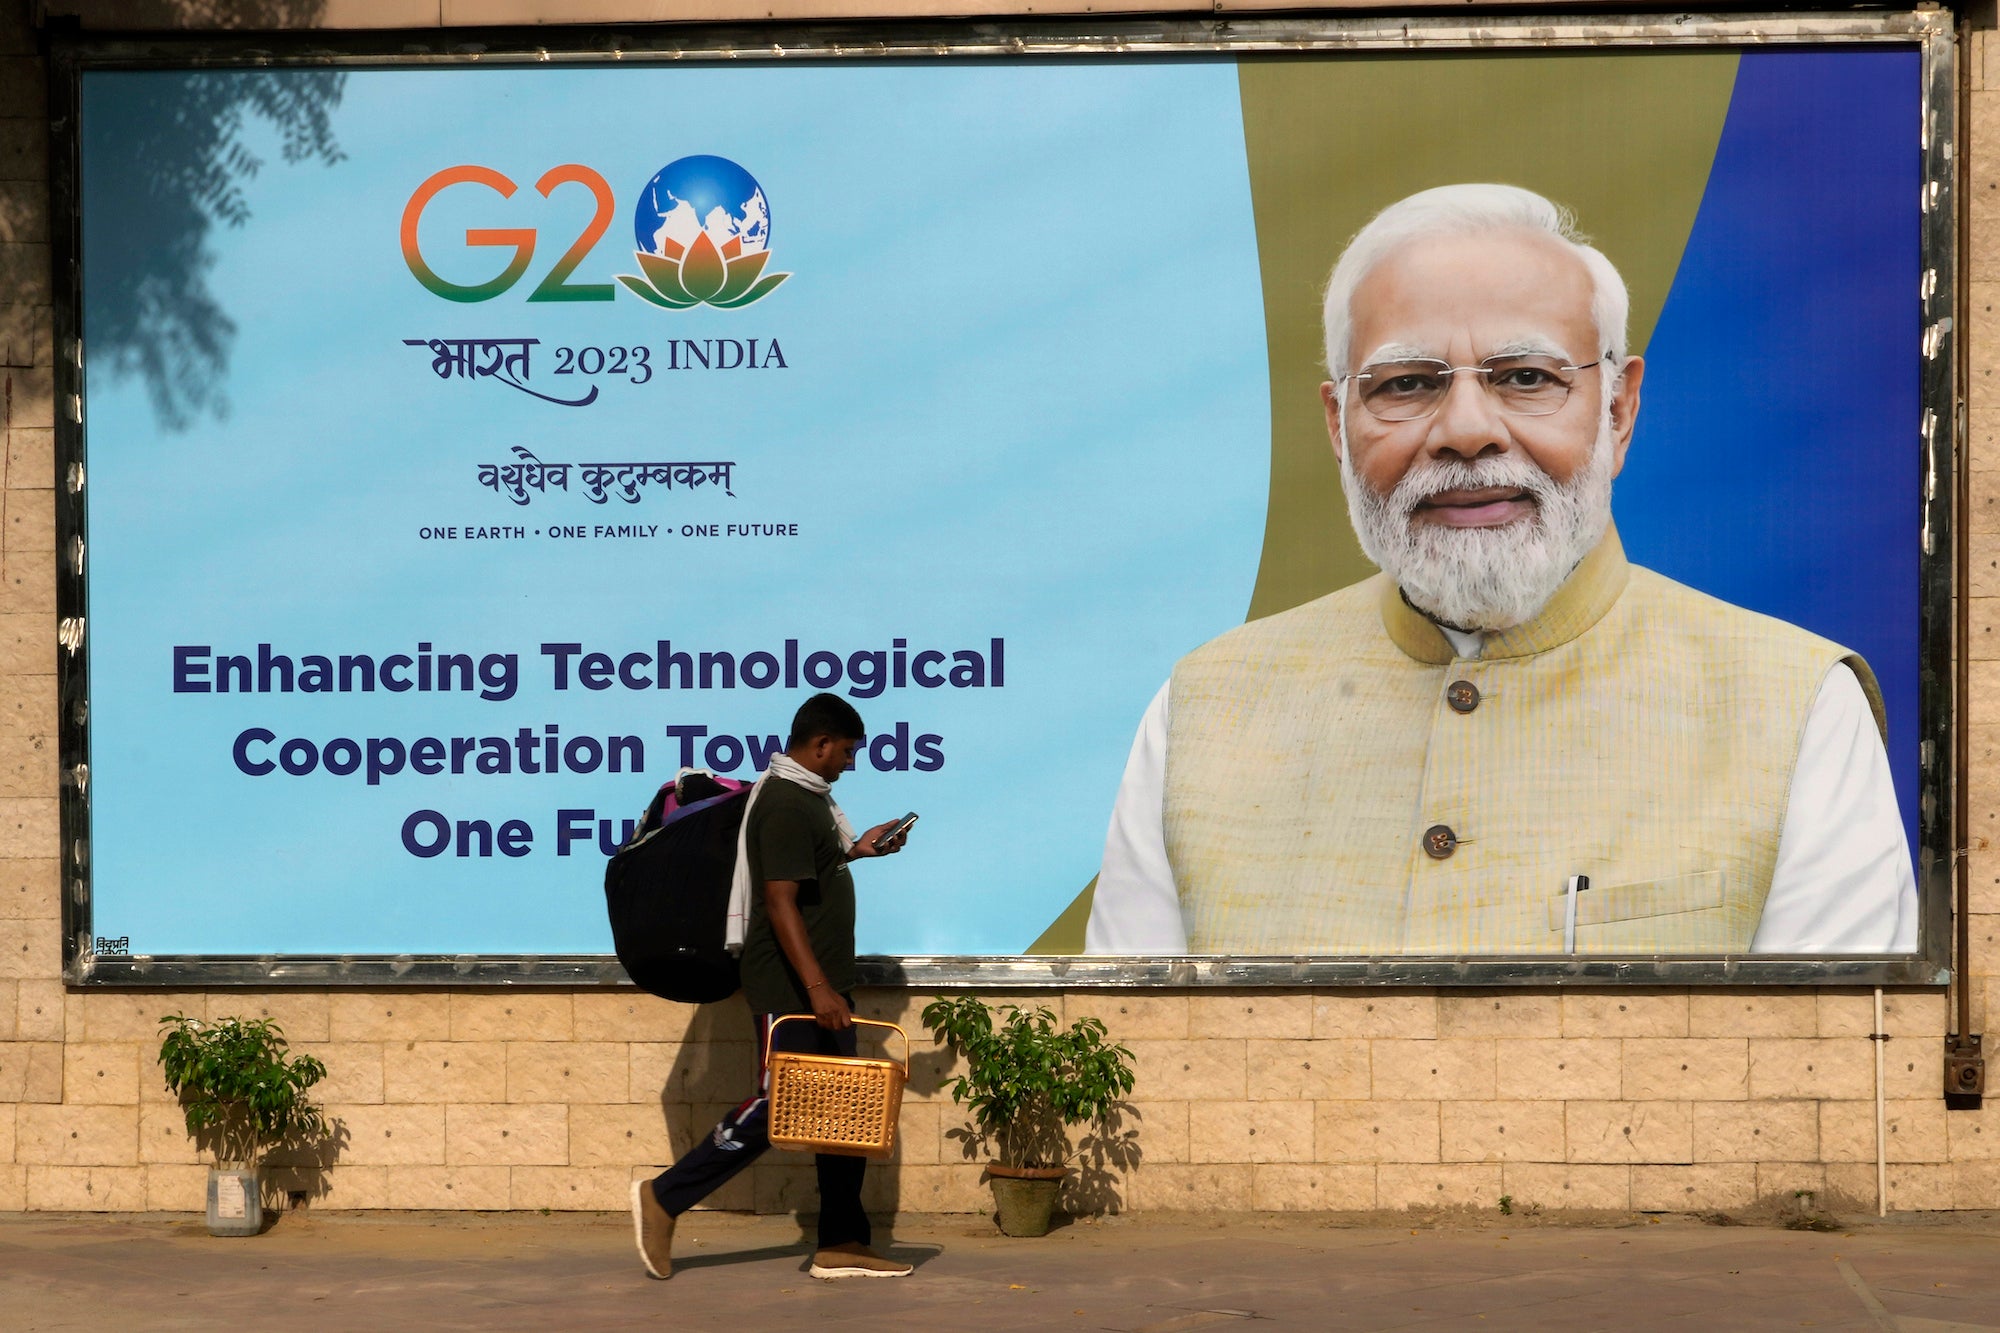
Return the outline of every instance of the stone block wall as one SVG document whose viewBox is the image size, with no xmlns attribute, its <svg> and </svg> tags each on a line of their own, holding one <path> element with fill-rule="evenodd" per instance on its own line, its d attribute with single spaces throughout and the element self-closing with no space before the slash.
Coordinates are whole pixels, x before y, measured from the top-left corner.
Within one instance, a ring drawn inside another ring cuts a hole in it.
<svg viewBox="0 0 2000 1333">
<path fill-rule="evenodd" d="M 1855 1209 L 1875 1202 L 1872 1000 L 1870 993 L 1104 993 L 1012 997 L 1102 1019 L 1136 1054 L 1139 1082 L 1122 1129 L 1136 1131 L 1137 1162 L 1078 1179 L 1094 1206 L 1131 1210 L 1370 1210 L 1450 1206 L 1692 1211 L 1739 1209 L 1806 1189 Z M 619 1209 L 629 1180 L 671 1160 L 748 1091 L 754 1068 L 746 1013 L 734 1002 L 695 1009 L 623 990 L 76 992 L 16 979 L 15 1040 L 0 1047 L 0 1209 L 187 1209 L 199 1198 L 203 1168 L 153 1062 L 160 1015 L 270 1016 L 331 1071 L 320 1091 L 339 1133 L 318 1158 L 280 1157 L 271 1190 L 339 1208 Z M 2000 1112 L 1946 1112 L 1940 1093 L 1941 995 L 1915 991 L 1887 999 L 1890 1206 L 1908 1209 L 2000 1207 Z M 916 1022 L 925 996 L 869 991 L 860 1008 L 913 1029 L 913 1075 L 894 1162 L 871 1171 L 871 1205 L 885 1210 L 982 1211 L 979 1156 L 967 1157 L 963 1114 L 940 1089 L 950 1067 Z M 810 1159 L 776 1153 L 712 1199 L 713 1207 L 785 1212 L 812 1199 Z"/>
<path fill-rule="evenodd" d="M 61 985 L 57 864 L 51 291 L 43 71 L 25 0 L 0 0 L 0 639 L 0 1209 L 195 1210 L 204 1172 L 153 1062 L 161 1014 L 270 1016 L 332 1071 L 321 1091 L 340 1133 L 316 1160 L 288 1159 L 272 1172 L 272 1189 L 340 1208 L 621 1209 L 628 1180 L 669 1160 L 746 1093 L 753 1068 L 746 1016 L 735 1003 L 694 1010 L 625 990 L 73 991 Z M 1069 992 L 1045 997 L 1068 1017 L 1097 1014 L 1138 1056 L 1139 1080 L 1125 1128 L 1137 1131 L 1137 1165 L 1081 1179 L 1078 1207 L 1335 1210 L 1493 1206 L 1724 1211 L 1806 1190 L 1851 1209 L 1875 1204 L 1873 997 L 1865 991 L 1605 991 L 1581 992 Z M 1981 32 L 1971 58 L 1973 561 L 1972 834 L 2000 846 L 2000 258 L 2000 42 Z M 2000 1208 L 2000 1097 L 1982 1111 L 1946 1111 L 1940 1092 L 1945 996 L 1920 990 L 1888 997 L 1889 1206 L 1900 1209 Z M 975 1212 L 987 1207 L 977 1160 L 966 1158 L 962 1115 L 938 1089 L 947 1069 L 920 1033 L 897 1159 L 869 1175 L 874 1208 Z M 2000 962 L 2000 849 L 1974 853 L 1973 1030 L 1985 1029 Z M 783 1212 L 811 1200 L 810 1160 L 776 1153 L 711 1200 L 715 1207 Z M 915 1026 L 924 996 L 877 991 L 862 1010 Z"/>
</svg>

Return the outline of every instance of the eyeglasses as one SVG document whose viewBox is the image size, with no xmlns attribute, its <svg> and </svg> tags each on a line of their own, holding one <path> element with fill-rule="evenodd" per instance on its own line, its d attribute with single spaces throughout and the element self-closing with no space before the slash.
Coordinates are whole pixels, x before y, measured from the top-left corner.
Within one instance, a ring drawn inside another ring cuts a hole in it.
<svg viewBox="0 0 2000 1333">
<path fill-rule="evenodd" d="M 1501 410 L 1517 415 L 1538 416 L 1553 414 L 1564 406 L 1572 389 L 1574 374 L 1602 365 L 1601 360 L 1577 366 L 1565 364 L 1558 358 L 1542 355 L 1498 355 L 1473 365 L 1455 367 L 1442 360 L 1416 359 L 1371 363 L 1342 381 L 1357 383 L 1357 396 L 1370 413 L 1382 421 L 1399 422 L 1423 419 L 1435 413 L 1448 393 L 1453 375 L 1467 372 L 1483 377 L 1485 387 Z"/>
</svg>

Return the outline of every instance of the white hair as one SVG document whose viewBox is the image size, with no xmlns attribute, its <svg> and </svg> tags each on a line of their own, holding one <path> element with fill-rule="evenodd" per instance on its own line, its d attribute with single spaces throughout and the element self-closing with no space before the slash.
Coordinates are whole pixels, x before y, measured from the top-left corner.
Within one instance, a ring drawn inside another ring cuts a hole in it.
<svg viewBox="0 0 2000 1333">
<path fill-rule="evenodd" d="M 1466 183 L 1432 188 L 1407 197 L 1383 209 L 1355 235 L 1337 261 L 1329 279 L 1323 310 L 1325 350 L 1330 375 L 1337 380 L 1347 372 L 1354 291 L 1371 271 L 1395 250 L 1417 239 L 1439 235 L 1460 235 L 1517 229 L 1539 231 L 1562 241 L 1580 258 L 1590 276 L 1593 290 L 1592 313 L 1600 346 L 1591 350 L 1621 364 L 1626 354 L 1626 325 L 1630 299 L 1618 269 L 1577 230 L 1570 213 L 1539 194 L 1510 185 Z"/>
</svg>

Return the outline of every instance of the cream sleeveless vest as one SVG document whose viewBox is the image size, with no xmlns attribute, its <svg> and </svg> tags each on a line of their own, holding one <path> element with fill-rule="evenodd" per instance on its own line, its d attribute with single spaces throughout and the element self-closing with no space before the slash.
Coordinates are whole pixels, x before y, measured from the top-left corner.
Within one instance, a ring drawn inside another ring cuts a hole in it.
<svg viewBox="0 0 2000 1333">
<path fill-rule="evenodd" d="M 1468 661 L 1381 576 L 1223 635 L 1181 660 L 1172 676 L 1164 809 L 1166 844 L 1194 953 L 1352 955 L 1562 952 L 1566 878 L 1586 874 L 1592 887 L 1578 898 L 1578 952 L 1719 953 L 1747 950 L 1768 892 L 1800 738 L 1825 673 L 1842 661 L 1857 674 L 1881 725 L 1880 689 L 1861 658 L 1792 625 L 1732 606 L 1628 563 L 1612 530 L 1533 622 L 1487 637 L 1482 658 Z"/>
</svg>

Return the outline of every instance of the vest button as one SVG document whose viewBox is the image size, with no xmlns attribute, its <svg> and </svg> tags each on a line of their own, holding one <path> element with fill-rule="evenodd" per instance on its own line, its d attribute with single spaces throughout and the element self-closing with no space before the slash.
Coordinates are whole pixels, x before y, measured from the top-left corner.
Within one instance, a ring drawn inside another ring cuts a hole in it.
<svg viewBox="0 0 2000 1333">
<path fill-rule="evenodd" d="M 1481 700 L 1480 690 L 1471 682 L 1461 679 L 1451 683 L 1446 689 L 1446 702 L 1456 713 L 1465 714 L 1475 711 Z"/>
<path fill-rule="evenodd" d="M 1422 844 L 1426 853 L 1434 859 L 1446 859 L 1453 855 L 1459 843 L 1457 836 L 1449 826 L 1438 824 L 1427 829 L 1422 837 Z"/>
</svg>

